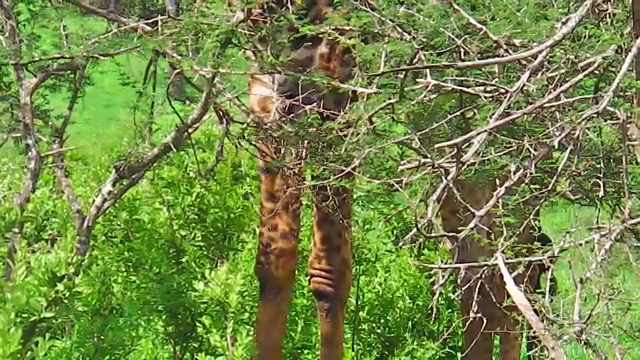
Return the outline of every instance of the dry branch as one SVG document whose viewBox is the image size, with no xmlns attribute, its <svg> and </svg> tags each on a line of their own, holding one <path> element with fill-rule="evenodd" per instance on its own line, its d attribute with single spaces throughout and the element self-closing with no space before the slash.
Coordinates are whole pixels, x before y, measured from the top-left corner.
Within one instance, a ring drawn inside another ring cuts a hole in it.
<svg viewBox="0 0 640 360">
<path fill-rule="evenodd" d="M 524 294 L 519 289 L 506 266 L 504 257 L 501 252 L 497 252 L 495 257 L 505 283 L 505 288 L 531 326 L 534 332 L 541 340 L 547 349 L 549 353 L 550 358 L 556 360 L 565 360 L 567 358 L 563 350 L 560 346 L 551 336 L 549 332 L 534 311 L 530 303 Z"/>
<path fill-rule="evenodd" d="M 39 151 L 34 126 L 34 120 L 31 95 L 37 86 L 36 81 L 27 78 L 24 67 L 20 64 L 22 41 L 18 28 L 17 21 L 13 14 L 7 1 L 3 0 L 0 3 L 0 12 L 8 40 L 9 54 L 19 91 L 19 116 L 22 126 L 21 134 L 26 154 L 26 174 L 21 192 L 14 198 L 14 204 L 19 214 L 12 228 L 8 244 L 4 276 L 6 280 L 12 280 L 15 255 L 19 240 L 23 233 L 25 224 L 22 217 L 32 195 L 36 190 L 42 166 L 42 160 Z"/>
</svg>

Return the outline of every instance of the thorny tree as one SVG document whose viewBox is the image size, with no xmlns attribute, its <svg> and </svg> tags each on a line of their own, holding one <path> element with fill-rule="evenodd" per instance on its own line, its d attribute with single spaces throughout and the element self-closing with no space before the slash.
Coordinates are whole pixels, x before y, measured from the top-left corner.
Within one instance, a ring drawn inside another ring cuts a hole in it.
<svg viewBox="0 0 640 360">
<path fill-rule="evenodd" d="M 347 10 L 332 15 L 327 24 L 311 24 L 286 12 L 279 12 L 255 33 L 240 28 L 236 17 L 220 3 L 186 5 L 180 19 L 164 15 L 144 20 L 90 2 L 71 0 L 54 2 L 59 11 L 77 10 L 111 21 L 113 31 L 80 44 L 68 41 L 64 24 L 60 31 L 67 48 L 41 56 L 32 50 L 23 22 L 37 2 L 1 1 L 3 24 L 3 89 L 12 120 L 1 120 L 20 136 L 25 169 L 23 186 L 13 200 L 16 211 L 10 219 L 7 241 L 5 280 L 11 281 L 17 264 L 27 255 L 18 252 L 28 217 L 24 216 L 43 172 L 52 171 L 75 219 L 76 237 L 75 255 L 82 258 L 89 254 L 91 235 L 98 219 L 141 180 L 154 165 L 185 142 L 198 130 L 212 109 L 220 125 L 222 137 L 212 169 L 222 160 L 224 139 L 249 139 L 241 142 L 254 154 L 255 123 L 244 104 L 244 96 L 229 93 L 238 77 L 250 74 L 239 65 L 230 69 L 222 57 L 261 45 L 255 39 L 267 35 L 274 39 L 255 61 L 276 75 L 285 73 L 290 36 L 281 29 L 298 27 L 297 35 L 320 32 L 355 49 L 358 70 L 350 84 L 338 84 L 315 73 L 304 75 L 311 81 L 359 93 L 359 101 L 335 123 L 311 116 L 285 130 L 306 141 L 305 166 L 334 173 L 353 172 L 358 184 L 376 183 L 405 198 L 407 206 L 397 211 L 414 213 L 416 226 L 397 240 L 400 246 L 419 246 L 448 236 L 455 251 L 459 239 L 466 240 L 474 233 L 491 233 L 497 248 L 484 259 L 454 259 L 454 264 L 417 263 L 445 282 L 449 273 L 491 273 L 496 282 L 504 281 L 503 301 L 511 297 L 552 357 L 563 358 L 563 347 L 571 341 L 582 345 L 594 358 L 622 357 L 626 348 L 613 335 L 616 323 L 606 323 L 607 329 L 593 327 L 598 316 L 614 318 L 615 289 L 602 288 L 596 281 L 616 244 L 636 241 L 635 227 L 640 221 L 637 201 L 638 177 L 637 170 L 638 122 L 631 105 L 639 98 L 632 88 L 631 66 L 639 50 L 637 24 L 630 26 L 632 4 L 624 1 L 558 1 L 547 5 L 495 0 L 485 7 L 466 1 L 374 3 L 351 1 L 339 4 Z M 77 102 L 90 78 L 88 64 L 132 52 L 149 52 L 152 65 L 163 59 L 171 66 L 173 78 L 180 76 L 199 97 L 190 115 L 154 147 L 137 149 L 115 165 L 86 207 L 69 180 L 64 140 Z M 512 243 L 525 223 L 536 217 L 542 205 L 560 199 L 596 208 L 597 212 L 590 234 L 582 239 L 567 236 L 554 239 L 553 249 L 522 259 L 514 253 Z M 514 284 L 522 264 L 548 262 L 580 252 L 589 260 L 587 268 L 559 281 L 575 287 L 571 311 L 554 309 L 547 294 L 543 303 Z M 461 229 L 436 219 L 443 198 L 454 198 L 462 209 L 471 197 L 460 184 L 487 184 L 479 204 L 474 204 Z M 37 98 L 47 86 L 66 86 L 71 92 L 70 102 L 59 120 L 52 118 Z M 347 139 L 327 155 L 329 133 L 338 133 Z M 588 294 L 596 294 L 606 302 L 587 309 L 582 305 Z M 113 37 L 131 31 L 139 36 L 125 47 Z M 490 232 L 482 227 L 487 214 L 497 215 Z M 192 41 L 202 50 L 196 59 L 189 58 Z M 70 273 L 77 275 L 83 268 L 76 263 Z M 481 310 L 472 321 L 485 321 Z M 638 12 L 637 1 L 633 1 L 634 21 Z"/>
</svg>

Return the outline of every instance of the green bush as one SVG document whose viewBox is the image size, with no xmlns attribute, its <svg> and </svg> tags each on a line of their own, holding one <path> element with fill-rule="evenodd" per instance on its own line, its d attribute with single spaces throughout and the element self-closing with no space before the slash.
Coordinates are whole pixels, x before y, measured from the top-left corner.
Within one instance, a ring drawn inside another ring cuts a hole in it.
<svg viewBox="0 0 640 360">
<path fill-rule="evenodd" d="M 198 170 L 209 158 L 186 151 L 174 155 L 106 213 L 93 233 L 92 250 L 77 279 L 64 280 L 75 239 L 73 224 L 66 204 L 56 189 L 54 179 L 46 173 L 29 209 L 27 226 L 14 282 L 4 286 L 0 309 L 0 352 L 2 358 L 101 359 L 173 359 L 176 353 L 182 358 L 246 358 L 252 350 L 252 330 L 257 303 L 257 281 L 252 273 L 257 235 L 257 178 L 253 158 L 232 153 L 216 168 L 214 179 L 199 175 Z M 387 221 L 390 200 L 379 196 L 372 202 L 365 187 L 356 198 L 354 247 L 354 282 L 349 303 L 345 343 L 351 358 L 372 359 L 448 358 L 458 347 L 457 337 L 449 337 L 444 345 L 437 343 L 457 319 L 456 302 L 441 296 L 432 310 L 432 279 L 410 263 L 412 252 L 398 249 L 393 245 L 399 233 L 411 227 L 413 219 L 398 217 Z M 289 322 L 285 352 L 291 358 L 312 359 L 317 357 L 318 334 L 315 304 L 307 285 L 306 262 L 311 239 L 310 204 L 306 200 L 300 248 L 301 258 Z M 88 196 L 100 183 L 94 180 L 91 173 L 76 172 L 73 180 L 83 188 Z M 196 141 L 193 147 L 202 151 L 206 142 Z"/>
</svg>

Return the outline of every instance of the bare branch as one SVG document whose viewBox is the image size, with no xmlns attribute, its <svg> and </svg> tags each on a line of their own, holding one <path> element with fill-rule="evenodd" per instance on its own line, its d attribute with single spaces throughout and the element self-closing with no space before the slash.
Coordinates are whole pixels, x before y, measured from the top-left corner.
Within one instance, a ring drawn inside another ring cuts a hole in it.
<svg viewBox="0 0 640 360">
<path fill-rule="evenodd" d="M 541 340 L 548 350 L 550 358 L 556 360 L 563 360 L 567 358 L 563 350 L 560 346 L 551 336 L 540 319 L 535 313 L 531 305 L 524 294 L 519 289 L 506 266 L 504 256 L 501 252 L 497 252 L 495 256 L 503 278 L 504 280 L 506 289 L 517 306 L 530 324 L 534 332 Z"/>
<path fill-rule="evenodd" d="M 11 10 L 7 1 L 1 0 L 0 5 L 0 12 L 7 35 L 10 60 L 14 63 L 12 67 L 15 75 L 19 93 L 19 116 L 22 126 L 22 140 L 25 148 L 26 158 L 26 174 L 21 192 L 14 198 L 14 204 L 18 211 L 18 217 L 12 229 L 8 245 L 6 263 L 4 275 L 6 280 L 12 280 L 14 261 L 19 239 L 23 235 L 24 223 L 22 216 L 32 195 L 36 190 L 42 166 L 42 160 L 38 148 L 34 125 L 31 95 L 34 81 L 27 79 L 24 67 L 18 63 L 21 56 L 22 41 L 18 28 L 17 20 Z"/>
<path fill-rule="evenodd" d="M 394 73 L 418 70 L 439 69 L 459 69 L 480 68 L 493 65 L 497 65 L 520 61 L 538 55 L 547 50 L 553 47 L 567 37 L 586 16 L 597 1 L 598 0 L 586 0 L 575 13 L 565 18 L 566 21 L 556 34 L 543 43 L 529 50 L 509 56 L 474 61 L 450 63 L 427 64 L 410 66 L 380 71 L 375 73 L 371 73 L 366 76 L 374 77 Z"/>
</svg>

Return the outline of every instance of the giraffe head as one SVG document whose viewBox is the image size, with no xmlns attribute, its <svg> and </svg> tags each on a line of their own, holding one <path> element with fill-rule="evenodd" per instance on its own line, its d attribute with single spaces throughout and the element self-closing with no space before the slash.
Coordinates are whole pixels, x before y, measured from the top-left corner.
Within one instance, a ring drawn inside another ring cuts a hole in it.
<svg viewBox="0 0 640 360">
<path fill-rule="evenodd" d="M 296 26 L 289 24 L 265 37 L 258 39 L 261 48 L 272 56 L 284 58 L 284 73 L 268 75 L 252 75 L 249 82 L 251 108 L 254 114 L 259 115 L 263 122 L 271 123 L 275 120 L 285 118 L 296 119 L 300 114 L 316 110 L 323 120 L 335 119 L 346 109 L 350 102 L 358 101 L 353 93 L 345 90 L 338 85 L 353 79 L 356 66 L 352 48 L 341 43 L 338 37 L 345 35 L 343 31 L 330 31 L 338 36 L 330 35 L 327 30 L 320 34 L 301 34 Z M 335 14 L 332 0 L 305 0 L 303 4 L 295 4 L 290 0 L 280 0 L 256 6 L 244 12 L 243 19 L 253 27 L 265 25 L 272 14 L 279 11 L 291 12 L 302 5 L 303 9 L 298 14 L 307 18 L 310 23 L 316 25 L 326 21 L 330 14 Z M 312 80 L 304 76 L 310 74 L 322 75 L 328 78 L 328 82 Z M 282 29 L 289 40 L 287 45 L 277 44 L 279 35 Z M 254 60 L 254 69 L 258 73 L 262 72 L 257 67 L 257 56 L 252 56 Z"/>
<path fill-rule="evenodd" d="M 346 108 L 351 101 L 355 100 L 351 93 L 339 88 L 339 85 L 353 79 L 356 65 L 352 49 L 342 44 L 337 40 L 315 36 L 295 50 L 289 65 L 290 71 L 298 73 L 313 73 L 325 76 L 330 83 L 321 83 L 302 79 L 298 76 L 286 78 L 282 90 L 290 96 L 298 98 L 302 104 L 306 105 L 315 103 L 322 116 L 326 118 L 334 118 L 340 115 Z"/>
</svg>

